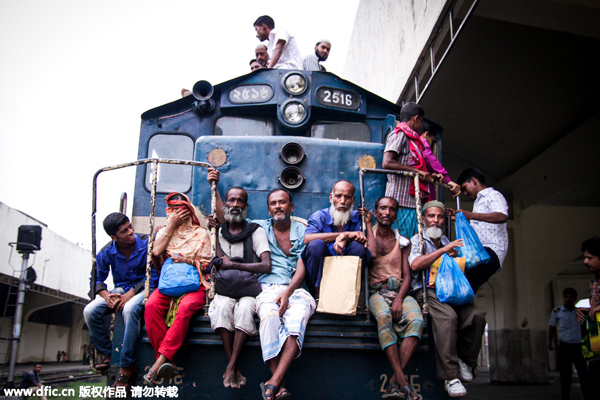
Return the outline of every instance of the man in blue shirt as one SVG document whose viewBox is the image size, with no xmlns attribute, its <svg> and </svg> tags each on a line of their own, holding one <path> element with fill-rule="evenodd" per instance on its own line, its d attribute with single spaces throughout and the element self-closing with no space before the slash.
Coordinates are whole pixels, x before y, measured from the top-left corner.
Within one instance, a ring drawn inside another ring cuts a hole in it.
<svg viewBox="0 0 600 400">
<path fill-rule="evenodd" d="M 559 341 L 557 351 L 559 374 L 560 372 L 561 394 L 561 400 L 568 400 L 570 397 L 570 392 L 572 377 L 572 366 L 575 365 L 581 386 L 582 391 L 586 397 L 588 378 L 587 366 L 583 356 L 581 342 L 581 327 L 576 315 L 577 311 L 575 304 L 577 297 L 577 293 L 575 289 L 571 288 L 565 288 L 563 292 L 564 305 L 556 308 L 552 311 L 548 326 L 548 350 L 552 351 L 554 339 L 558 328 L 558 339 Z"/>
<path fill-rule="evenodd" d="M 318 298 L 320 284 L 322 276 L 323 262 L 325 257 L 338 255 L 334 249 L 334 245 L 342 249 L 342 254 L 362 257 L 362 265 L 365 269 L 370 260 L 370 253 L 365 246 L 366 238 L 361 229 L 361 222 L 357 211 L 352 210 L 355 203 L 355 186 L 350 182 L 343 179 L 334 183 L 330 197 L 331 207 L 314 212 L 309 219 L 304 239 L 306 246 L 302 254 L 302 260 L 306 268 L 307 273 L 306 282 L 313 294 Z"/>
<path fill-rule="evenodd" d="M 40 400 L 47 400 L 43 393 L 44 388 L 39 378 L 39 374 L 43 366 L 39 363 L 36 363 L 31 371 L 28 372 L 23 378 L 20 384 L 20 388 L 26 389 L 31 388 L 36 388 L 32 393 L 40 398 Z"/>
<path fill-rule="evenodd" d="M 134 235 L 134 229 L 127 216 L 121 213 L 110 213 L 103 222 L 104 229 L 111 238 L 112 242 L 103 247 L 96 257 L 96 292 L 92 296 L 99 295 L 84 308 L 84 318 L 89 329 L 91 339 L 99 353 L 103 355 L 102 364 L 95 366 L 99 370 L 106 370 L 110 367 L 112 348 L 108 330 L 103 320 L 104 316 L 114 312 L 122 312 L 125 328 L 122 346 L 120 350 L 120 370 L 117 376 L 116 386 L 129 385 L 137 376 L 137 369 L 135 357 L 135 346 L 140 330 L 140 320 L 143 313 L 144 284 L 145 280 L 148 243 L 148 235 Z M 115 288 L 109 291 L 105 281 L 108 275 L 111 271 Z M 151 289 L 157 286 L 158 276 L 153 268 L 151 280 Z"/>
<path fill-rule="evenodd" d="M 304 248 L 304 233 L 306 228 L 304 224 L 291 220 L 291 214 L 294 209 L 291 193 L 285 189 L 275 189 L 269 193 L 267 201 L 270 218 L 266 220 L 253 220 L 266 231 L 271 255 L 271 273 L 258 275 L 263 290 L 256 300 L 260 324 L 259 330 L 263 359 L 269 366 L 273 377 L 261 386 L 263 397 L 280 400 L 291 398 L 290 394 L 282 385 L 284 376 L 294 358 L 298 357 L 301 351 L 307 324 L 316 307 L 315 301 L 306 290 L 299 288 L 305 277 L 305 269 L 300 257 Z"/>
</svg>

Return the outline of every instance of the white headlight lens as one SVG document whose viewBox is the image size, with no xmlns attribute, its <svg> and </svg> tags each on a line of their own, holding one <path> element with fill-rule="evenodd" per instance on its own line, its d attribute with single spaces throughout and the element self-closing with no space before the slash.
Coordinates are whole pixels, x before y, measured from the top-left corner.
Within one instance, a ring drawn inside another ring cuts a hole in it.
<svg viewBox="0 0 600 400">
<path fill-rule="evenodd" d="M 283 111 L 283 115 L 286 121 L 291 124 L 297 124 L 303 121 L 305 117 L 306 113 L 306 109 L 304 105 L 300 103 L 295 102 L 291 102 L 285 106 Z"/>
<path fill-rule="evenodd" d="M 304 77 L 299 74 L 291 74 L 286 78 L 284 83 L 286 90 L 292 94 L 299 94 L 303 92 L 306 88 L 306 81 Z"/>
</svg>

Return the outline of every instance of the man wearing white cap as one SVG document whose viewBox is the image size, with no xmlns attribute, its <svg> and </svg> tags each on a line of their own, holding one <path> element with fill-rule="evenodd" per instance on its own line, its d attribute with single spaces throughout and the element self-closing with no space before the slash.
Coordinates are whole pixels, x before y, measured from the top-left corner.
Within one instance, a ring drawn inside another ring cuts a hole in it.
<svg viewBox="0 0 600 400">
<path fill-rule="evenodd" d="M 325 67 L 319 63 L 327 60 L 331 48 L 331 44 L 329 40 L 323 39 L 316 43 L 314 54 L 310 54 L 304 57 L 303 62 L 303 69 L 310 71 L 326 71 Z"/>
<path fill-rule="evenodd" d="M 427 290 L 427 297 L 435 345 L 437 373 L 438 379 L 445 380 L 445 388 L 450 397 L 466 396 L 467 392 L 461 382 L 471 382 L 474 378 L 478 355 L 480 350 L 486 322 L 484 313 L 472 304 L 457 306 L 442 302 L 438 299 L 434 280 L 427 280 L 427 288 L 423 288 L 422 280 L 420 277 L 421 271 L 428 275 L 432 264 L 446 253 L 453 257 L 457 255 L 456 248 L 464 245 L 461 239 L 450 242 L 448 238 L 442 234 L 445 221 L 445 207 L 443 203 L 435 200 L 427 202 L 423 207 L 422 220 L 424 227 L 423 237 L 425 246 L 424 254 L 421 254 L 418 235 L 413 236 L 411 240 L 411 252 L 408 259 L 412 273 L 411 294 L 422 307 L 423 303 L 423 290 Z"/>
</svg>

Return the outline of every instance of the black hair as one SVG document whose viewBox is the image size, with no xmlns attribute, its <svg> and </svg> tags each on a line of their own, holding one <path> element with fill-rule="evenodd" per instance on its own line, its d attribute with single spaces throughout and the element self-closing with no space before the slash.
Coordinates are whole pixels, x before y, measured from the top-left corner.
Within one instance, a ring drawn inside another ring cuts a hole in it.
<svg viewBox="0 0 600 400">
<path fill-rule="evenodd" d="M 485 177 L 481 171 L 477 169 L 473 168 L 469 168 L 465 170 L 459 175 L 459 176 L 456 183 L 461 186 L 463 183 L 470 181 L 472 177 L 473 178 L 477 179 L 481 184 L 486 185 L 485 178 Z"/>
<path fill-rule="evenodd" d="M 253 60 L 250 60 L 249 64 L 251 67 L 253 63 L 258 62 L 256 59 L 252 59 Z"/>
<path fill-rule="evenodd" d="M 241 187 L 237 186 L 233 186 L 235 187 L 231 187 L 226 191 L 225 196 L 225 201 L 226 203 L 229 191 L 233 190 L 234 189 L 238 189 L 243 191 L 246 199 L 246 205 L 248 202 L 248 195 L 245 189 Z"/>
<path fill-rule="evenodd" d="M 274 188 L 276 189 L 272 189 L 268 194 L 267 199 L 267 205 L 269 204 L 269 200 L 272 194 L 276 192 L 281 191 L 285 192 L 288 196 L 290 203 L 293 203 L 293 198 L 292 194 L 288 189 L 284 188 Z"/>
<path fill-rule="evenodd" d="M 394 201 L 396 203 L 396 207 L 397 209 L 399 208 L 399 204 L 397 200 L 395 198 L 388 196 L 380 196 L 375 202 L 375 209 L 376 211 L 378 207 L 381 200 L 385 199 L 389 199 Z"/>
<path fill-rule="evenodd" d="M 600 257 L 600 237 L 596 236 L 591 238 L 584 241 L 581 246 L 581 251 L 583 252 L 588 251 L 591 255 L 595 256 Z"/>
<path fill-rule="evenodd" d="M 346 180 L 337 180 L 332 186 L 331 193 L 333 194 L 334 189 L 337 184 L 341 182 L 345 182 L 351 185 L 353 190 L 352 195 L 354 196 L 356 192 L 356 189 L 354 185 L 350 181 Z"/>
<path fill-rule="evenodd" d="M 254 23 L 253 26 L 260 26 L 264 24 L 270 29 L 274 29 L 275 25 L 274 21 L 271 17 L 267 15 L 263 15 L 258 18 L 257 19 Z"/>
<path fill-rule="evenodd" d="M 577 298 L 577 292 L 574 288 L 568 287 L 564 289 L 562 293 L 563 293 L 563 296 L 571 294 L 574 298 Z"/>
<path fill-rule="evenodd" d="M 416 115 L 422 117 L 425 115 L 423 108 L 418 104 L 414 102 L 410 102 L 402 106 L 400 113 L 400 122 L 407 122 Z"/>
<path fill-rule="evenodd" d="M 120 226 L 131 221 L 129 219 L 125 214 L 119 212 L 115 212 L 110 214 L 104 219 L 103 224 L 104 229 L 106 233 L 110 236 L 112 236 L 116 234 Z"/>
</svg>

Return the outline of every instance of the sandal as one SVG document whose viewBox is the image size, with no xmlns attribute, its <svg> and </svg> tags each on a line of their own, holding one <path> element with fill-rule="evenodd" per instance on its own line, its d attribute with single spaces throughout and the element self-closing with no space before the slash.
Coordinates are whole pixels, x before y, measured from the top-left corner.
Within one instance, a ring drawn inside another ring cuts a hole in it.
<svg viewBox="0 0 600 400">
<path fill-rule="evenodd" d="M 178 372 L 174 365 L 170 363 L 164 363 L 158 368 L 157 373 L 156 375 L 160 378 L 171 379 L 178 375 Z"/>
<path fill-rule="evenodd" d="M 109 356 L 103 356 L 101 363 L 94 366 L 95 369 L 102 372 L 107 370 L 110 368 L 111 364 L 111 357 Z"/>
<path fill-rule="evenodd" d="M 159 380 L 160 378 L 153 373 L 151 368 L 148 373 L 149 374 L 144 375 L 143 378 L 145 382 L 149 385 L 153 387 L 157 386 L 159 384 Z"/>
<path fill-rule="evenodd" d="M 382 396 L 382 399 L 398 399 L 405 400 L 407 399 L 396 382 L 391 382 L 393 383 L 390 383 L 386 391 Z"/>
<path fill-rule="evenodd" d="M 409 385 L 404 386 L 401 390 L 405 396 L 406 399 L 411 400 L 422 400 L 422 395 L 417 393 L 416 391 L 413 386 Z M 411 396 L 411 392 L 412 392 L 416 393 L 416 396 L 414 397 Z"/>
<path fill-rule="evenodd" d="M 275 397 L 276 389 L 275 385 L 270 384 L 260 383 L 261 392 L 263 400 L 275 400 Z M 270 394 L 266 393 L 266 389 L 271 390 Z"/>
<path fill-rule="evenodd" d="M 125 375 L 121 373 L 117 373 L 115 381 L 112 386 L 114 388 L 120 387 L 124 387 L 127 392 L 133 383 L 134 384 L 137 381 L 138 369 L 136 365 L 134 369 L 130 375 Z M 116 391 L 112 393 L 115 395 L 110 395 L 109 398 L 115 398 L 119 395 L 117 395 Z M 121 385 L 117 384 L 121 382 Z"/>
<path fill-rule="evenodd" d="M 276 396 L 276 400 L 288 400 L 292 398 L 292 396 L 290 392 L 286 389 L 282 387 L 279 391 Z"/>
</svg>

